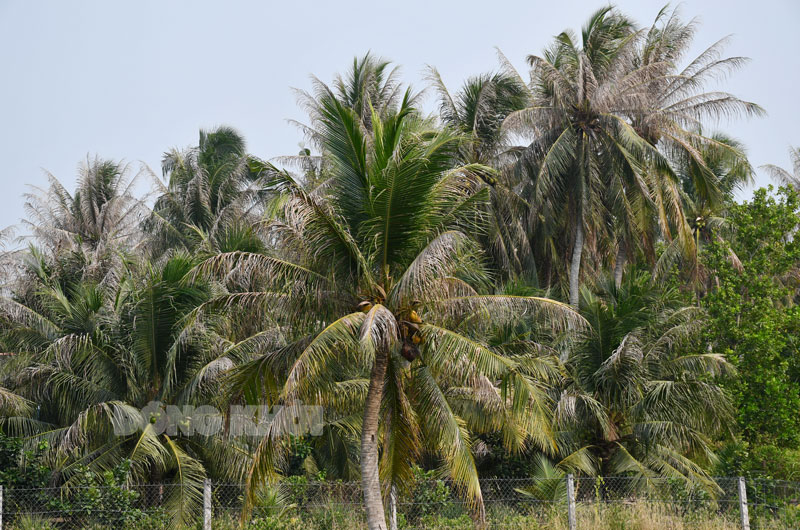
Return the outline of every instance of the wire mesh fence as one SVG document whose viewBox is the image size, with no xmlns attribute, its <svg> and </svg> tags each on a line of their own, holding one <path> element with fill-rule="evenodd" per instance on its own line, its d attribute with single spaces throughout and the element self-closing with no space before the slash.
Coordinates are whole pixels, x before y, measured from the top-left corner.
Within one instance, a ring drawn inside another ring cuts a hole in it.
<svg viewBox="0 0 800 530">
<path fill-rule="evenodd" d="M 474 529 L 483 512 L 487 528 L 613 529 L 622 528 L 773 529 L 800 528 L 800 483 L 760 479 L 747 480 L 740 495 L 738 478 L 719 478 L 698 484 L 662 477 L 575 477 L 570 483 L 563 475 L 550 478 L 481 479 L 483 506 L 477 505 L 449 480 L 421 480 L 387 495 L 387 512 L 397 528 Z M 257 530 L 301 528 L 305 530 L 328 529 L 352 530 L 366 528 L 360 482 L 311 482 L 299 477 L 293 477 L 253 493 L 248 511 L 244 514 L 247 493 L 243 484 L 208 483 L 205 487 L 188 488 L 172 484 L 24 489 L 2 489 L 2 529 L 32 530 L 81 529 L 145 530 L 167 527 L 179 516 L 187 528 L 228 530 L 241 527 Z M 742 502 L 747 501 L 748 521 L 742 518 Z"/>
</svg>

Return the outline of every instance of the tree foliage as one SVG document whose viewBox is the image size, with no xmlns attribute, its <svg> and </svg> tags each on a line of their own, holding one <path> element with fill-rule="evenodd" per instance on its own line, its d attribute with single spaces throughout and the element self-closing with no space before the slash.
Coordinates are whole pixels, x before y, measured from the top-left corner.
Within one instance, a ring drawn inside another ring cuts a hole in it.
<svg viewBox="0 0 800 530">
<path fill-rule="evenodd" d="M 568 472 L 584 475 L 662 476 L 707 486 L 721 446 L 724 469 L 775 471 L 753 459 L 791 460 L 800 443 L 799 280 L 800 199 L 794 189 L 758 190 L 750 201 L 736 203 L 735 196 L 754 176 L 743 144 L 711 127 L 722 117 L 762 115 L 762 108 L 722 91 L 708 91 L 707 83 L 744 65 L 745 58 L 723 56 L 724 39 L 690 60 L 687 56 L 697 25 L 664 8 L 645 28 L 611 6 L 594 12 L 579 33 L 564 30 L 541 53 L 528 55 L 529 79 L 525 80 L 501 53 L 499 69 L 470 77 L 457 91 L 449 91 L 434 67 L 427 78 L 439 98 L 433 115 L 423 113 L 419 94 L 402 83 L 398 67 L 370 53 L 358 58 L 329 84 L 313 77 L 311 90 L 296 93 L 309 121 L 297 124 L 308 145 L 299 154 L 266 161 L 250 153 L 241 134 L 229 126 L 200 131 L 197 145 L 164 153 L 161 179 L 153 177 L 153 200 L 136 197 L 128 164 L 96 158 L 81 165 L 74 193 L 49 174 L 49 187 L 27 195 L 24 245 L 14 245 L 13 230 L 1 231 L 0 352 L 0 458 L 7 462 L 0 476 L 6 485 L 24 482 L 8 459 L 33 458 L 30 480 L 74 491 L 86 483 L 108 482 L 119 497 L 96 502 L 129 502 L 122 483 L 173 483 L 164 504 L 174 528 L 196 517 L 204 478 L 247 482 L 247 505 L 274 494 L 270 482 L 361 478 L 370 528 L 385 528 L 385 509 L 400 491 L 429 504 L 452 489 L 467 500 L 478 525 L 485 519 L 480 476 L 535 475 L 550 485 Z M 220 432 L 199 436 L 188 431 L 200 414 L 172 423 L 166 406 L 215 406 Z M 266 405 L 267 429 L 253 437 L 231 428 L 233 406 Z M 324 409 L 320 434 L 297 434 L 293 421 L 305 405 Z M 417 487 L 420 476 L 450 478 L 430 492 Z M 796 175 L 770 165 L 776 177 L 796 186 Z M 120 424 L 144 419 L 139 428 L 120 433 Z"/>
<path fill-rule="evenodd" d="M 756 190 L 752 200 L 731 207 L 729 218 L 730 228 L 727 239 L 711 241 L 704 255 L 704 262 L 713 272 L 713 287 L 703 302 L 712 317 L 711 335 L 716 349 L 725 354 L 732 364 L 738 368 L 740 376 L 730 383 L 737 405 L 739 425 L 745 440 L 796 447 L 800 436 L 797 411 L 800 406 L 800 384 L 797 359 L 800 310 L 797 305 L 798 281 L 797 277 L 800 249 L 796 237 L 800 222 L 800 201 L 796 193 L 788 188 L 782 188 L 775 194 L 765 189 Z M 731 252 L 736 255 L 741 265 L 734 265 L 730 259 Z"/>
</svg>

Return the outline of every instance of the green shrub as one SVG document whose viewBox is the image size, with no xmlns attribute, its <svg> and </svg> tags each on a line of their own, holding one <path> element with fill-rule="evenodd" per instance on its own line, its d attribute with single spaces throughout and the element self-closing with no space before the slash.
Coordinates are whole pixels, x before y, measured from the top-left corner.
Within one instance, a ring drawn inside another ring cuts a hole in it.
<svg viewBox="0 0 800 530">
<path fill-rule="evenodd" d="M 719 461 L 714 472 L 720 476 L 743 476 L 751 478 L 785 480 L 794 481 L 800 480 L 800 450 L 795 449 L 778 447 L 774 445 L 757 445 L 744 442 L 731 442 L 722 446 L 718 453 Z"/>
<path fill-rule="evenodd" d="M 435 471 L 425 471 L 419 468 L 414 468 L 414 484 L 412 492 L 412 501 L 417 516 L 424 516 L 433 513 L 439 513 L 451 499 L 452 495 L 451 490 L 443 480 L 438 479 Z"/>
<path fill-rule="evenodd" d="M 285 502 L 288 504 L 292 504 L 300 506 L 307 504 L 309 484 L 308 479 L 304 476 L 289 476 L 284 478 L 281 484 L 282 488 L 285 493 Z"/>
<path fill-rule="evenodd" d="M 23 439 L 10 437 L 0 432 L 0 483 L 6 487 L 30 489 L 39 488 L 47 486 L 52 473 L 51 469 L 43 463 L 43 454 L 48 448 L 48 442 L 40 441 L 35 448 L 25 448 Z"/>
</svg>

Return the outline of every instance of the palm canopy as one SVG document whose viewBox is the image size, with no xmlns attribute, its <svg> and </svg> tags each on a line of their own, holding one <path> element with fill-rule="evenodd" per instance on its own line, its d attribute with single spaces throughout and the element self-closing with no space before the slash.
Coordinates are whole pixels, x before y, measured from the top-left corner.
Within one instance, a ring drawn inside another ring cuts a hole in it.
<svg viewBox="0 0 800 530">
<path fill-rule="evenodd" d="M 748 161 L 742 143 L 720 132 L 709 136 L 710 142 L 697 145 L 697 151 L 703 162 L 698 164 L 695 156 L 684 151 L 678 151 L 672 155 L 672 163 L 682 182 L 683 207 L 686 213 L 687 220 L 693 232 L 695 243 L 695 253 L 688 255 L 682 252 L 678 240 L 674 240 L 666 246 L 656 262 L 655 275 L 662 276 L 677 263 L 683 263 L 683 270 L 689 274 L 693 281 L 698 282 L 704 275 L 698 256 L 703 244 L 714 238 L 721 239 L 720 230 L 727 227 L 726 217 L 728 208 L 733 202 L 735 192 L 753 181 L 754 170 Z M 719 194 L 721 198 L 711 198 L 697 185 L 708 180 L 705 175 L 708 171 L 713 177 L 715 194 Z M 731 261 L 738 264 L 738 258 L 731 252 Z"/>
<path fill-rule="evenodd" d="M 352 65 L 344 75 L 337 75 L 332 88 L 317 78 L 312 76 L 313 88 L 311 93 L 298 90 L 297 95 L 299 103 L 313 120 L 318 120 L 325 109 L 319 104 L 326 98 L 333 97 L 343 106 L 353 111 L 358 121 L 367 129 L 371 128 L 373 114 L 377 114 L 380 118 L 384 118 L 396 112 L 398 107 L 405 98 L 412 102 L 419 96 L 408 93 L 399 80 L 399 68 L 387 60 L 367 53 L 363 56 L 354 58 Z M 300 126 L 313 136 L 314 129 Z"/>
<path fill-rule="evenodd" d="M 469 78 L 453 96 L 445 86 L 438 71 L 434 68 L 430 68 L 428 78 L 439 95 L 439 116 L 443 123 L 466 136 L 469 140 L 464 142 L 460 158 L 466 163 L 480 163 L 494 166 L 507 147 L 506 130 L 502 128 L 503 121 L 511 113 L 522 109 L 526 106 L 528 95 L 527 87 L 514 76 L 505 72 L 487 73 Z"/>
<path fill-rule="evenodd" d="M 534 346 L 517 360 L 506 358 L 483 342 L 481 332 L 505 319 L 535 314 L 557 328 L 580 318 L 563 304 L 544 299 L 487 294 L 487 279 L 479 249 L 470 235 L 482 227 L 483 183 L 475 173 L 488 170 L 476 164 L 455 165 L 463 139 L 453 131 L 435 129 L 412 108 L 408 91 L 396 112 L 382 117 L 374 110 L 367 130 L 354 110 L 345 105 L 332 90 L 319 94 L 313 123 L 329 167 L 328 180 L 314 190 L 305 189 L 285 173 L 267 167 L 274 185 L 282 189 L 281 208 L 270 228 L 276 248 L 274 255 L 234 253 L 209 259 L 197 269 L 201 273 L 226 272 L 225 278 L 260 278 L 262 290 L 245 295 L 229 293 L 241 302 L 268 301 L 273 309 L 270 316 L 287 337 L 285 345 L 245 366 L 233 379 L 238 396 L 268 400 L 268 404 L 321 404 L 339 413 L 338 426 L 347 418 L 361 431 L 361 467 L 370 524 L 381 529 L 383 514 L 378 475 L 387 486 L 404 483 L 422 446 L 441 458 L 443 466 L 470 499 L 481 506 L 480 489 L 470 446 L 470 428 L 505 430 L 510 447 L 534 443 L 553 449 Z M 252 487 L 279 470 L 281 445 L 286 426 L 277 418 L 257 451 L 250 478 Z M 481 408 L 495 411 L 489 416 L 473 413 Z M 342 403 L 341 388 L 351 389 Z M 378 443 L 384 446 L 378 463 Z"/>
<path fill-rule="evenodd" d="M 651 476 L 672 476 L 689 480 L 707 481 L 705 464 L 713 460 L 712 440 L 726 430 L 732 417 L 730 399 L 717 380 L 734 371 L 722 355 L 708 352 L 701 339 L 704 323 L 703 311 L 695 307 L 683 307 L 676 291 L 653 286 L 650 276 L 642 273 L 628 276 L 619 288 L 608 278 L 601 281 L 596 293 L 583 289 L 581 313 L 589 324 L 570 348 L 564 364 L 567 375 L 555 408 L 556 422 L 564 436 L 561 446 L 565 453 L 581 450 L 589 452 L 599 474 L 607 476 L 631 472 L 645 479 Z"/>
<path fill-rule="evenodd" d="M 23 223 L 38 247 L 40 256 L 51 266 L 59 268 L 68 276 L 74 274 L 96 281 L 114 281 L 113 273 L 123 254 L 132 250 L 141 235 L 137 229 L 146 211 L 142 202 L 133 195 L 132 191 L 142 171 L 132 177 L 129 164 L 97 158 L 87 160 L 79 166 L 77 189 L 71 194 L 54 175 L 48 173 L 49 187 L 45 189 L 34 188 L 26 197 L 25 207 L 27 216 Z"/>
<path fill-rule="evenodd" d="M 648 28 L 635 59 L 635 67 L 653 69 L 657 72 L 643 87 L 649 101 L 648 106 L 630 110 L 627 114 L 637 132 L 671 158 L 688 158 L 695 167 L 691 179 L 698 196 L 716 208 L 725 198 L 725 182 L 719 180 L 704 153 L 715 152 L 715 157 L 743 158 L 739 145 L 725 141 L 713 135 L 705 135 L 701 133 L 706 121 L 743 116 L 761 116 L 765 114 L 761 107 L 723 91 L 706 91 L 705 87 L 711 81 L 726 77 L 747 63 L 747 58 L 737 56 L 727 57 L 722 55 L 729 38 L 717 41 L 692 60 L 687 60 L 687 55 L 697 29 L 696 20 L 683 22 L 677 9 L 669 12 L 665 6 L 658 14 L 652 25 Z"/>
<path fill-rule="evenodd" d="M 525 185 L 534 220 L 542 219 L 551 227 L 543 229 L 541 242 L 551 261 L 569 261 L 569 297 L 571 305 L 577 305 L 579 280 L 584 246 L 600 250 L 614 238 L 607 228 L 617 223 L 633 234 L 640 235 L 642 231 L 640 212 L 650 207 L 648 182 L 644 179 L 649 167 L 665 175 L 677 186 L 677 180 L 666 159 L 650 144 L 640 137 L 625 118 L 626 111 L 647 104 L 640 87 L 652 74 L 652 68 L 632 68 L 639 35 L 630 21 L 610 8 L 603 8 L 592 16 L 579 37 L 568 31 L 561 33 L 542 56 L 528 56 L 531 69 L 531 102 L 528 108 L 513 113 L 506 119 L 506 126 L 519 133 L 531 135 L 533 140 L 523 153 L 516 167 L 531 178 Z M 570 234 L 568 246 L 554 239 L 560 230 Z M 608 222 L 609 214 L 617 220 Z"/>
<path fill-rule="evenodd" d="M 721 211 L 733 201 L 735 192 L 742 190 L 745 186 L 753 183 L 754 171 L 747 158 L 744 145 L 738 140 L 720 132 L 716 132 L 709 136 L 711 142 L 698 148 L 704 167 L 700 166 L 690 154 L 686 153 L 674 159 L 673 164 L 682 182 L 682 188 L 688 200 L 705 208 L 716 211 Z M 708 194 L 699 189 L 697 182 L 702 178 L 698 173 L 710 171 L 714 176 L 716 187 L 721 196 L 721 201 L 709 198 Z"/>
<path fill-rule="evenodd" d="M 61 486 L 70 489 L 84 465 L 95 471 L 108 471 L 125 458 L 131 461 L 131 480 L 145 482 L 164 481 L 178 485 L 167 493 L 165 501 L 176 527 L 194 520 L 202 501 L 202 482 L 207 470 L 235 480 L 248 463 L 234 440 L 221 444 L 219 439 L 195 436 L 179 431 L 157 431 L 152 423 L 142 425 L 141 411 L 158 403 L 178 406 L 215 403 L 217 382 L 223 371 L 241 359 L 224 329 L 207 322 L 201 325 L 187 318 L 197 306 L 209 300 L 211 293 L 208 283 L 186 279 L 195 261 L 177 254 L 155 266 L 130 266 L 116 286 L 81 281 L 62 288 L 60 280 L 43 269 L 36 271 L 36 293 L 23 301 L 7 298 L 0 300 L 0 320 L 3 329 L 0 342 L 16 354 L 12 361 L 3 365 L 3 376 L 15 393 L 38 405 L 34 417 L 4 417 L 4 430 L 25 437 L 29 442 L 48 441 L 47 457 Z M 13 396 L 3 395 L 3 402 L 14 405 Z"/>
<path fill-rule="evenodd" d="M 157 256 L 170 247 L 181 247 L 190 251 L 202 245 L 213 248 L 233 239 L 241 239 L 252 246 L 253 237 L 247 237 L 246 226 L 259 218 L 256 214 L 260 201 L 264 199 L 263 190 L 250 167 L 253 160 L 248 156 L 244 139 L 237 131 L 229 127 L 220 127 L 210 131 L 200 130 L 198 145 L 183 150 L 173 149 L 164 154 L 162 161 L 162 172 L 167 181 L 166 185 L 155 179 L 158 195 L 146 228 L 153 236 L 152 251 Z"/>
</svg>

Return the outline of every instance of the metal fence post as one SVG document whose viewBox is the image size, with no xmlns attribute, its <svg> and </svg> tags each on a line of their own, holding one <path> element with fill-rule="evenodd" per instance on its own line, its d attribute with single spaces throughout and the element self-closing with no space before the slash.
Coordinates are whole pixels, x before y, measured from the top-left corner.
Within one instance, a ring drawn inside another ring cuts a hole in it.
<svg viewBox="0 0 800 530">
<path fill-rule="evenodd" d="M 745 478 L 741 476 L 738 479 L 738 492 L 740 509 L 741 519 L 741 525 L 743 530 L 750 530 L 750 526 L 747 499 Z"/>
<path fill-rule="evenodd" d="M 203 503 L 203 530 L 211 530 L 212 510 L 211 481 L 208 478 L 204 480 Z"/>
<path fill-rule="evenodd" d="M 574 478 L 573 474 L 567 474 L 567 490 L 568 512 L 568 524 L 569 530 L 576 530 L 577 526 L 576 519 L 576 506 L 575 497 Z"/>
</svg>

